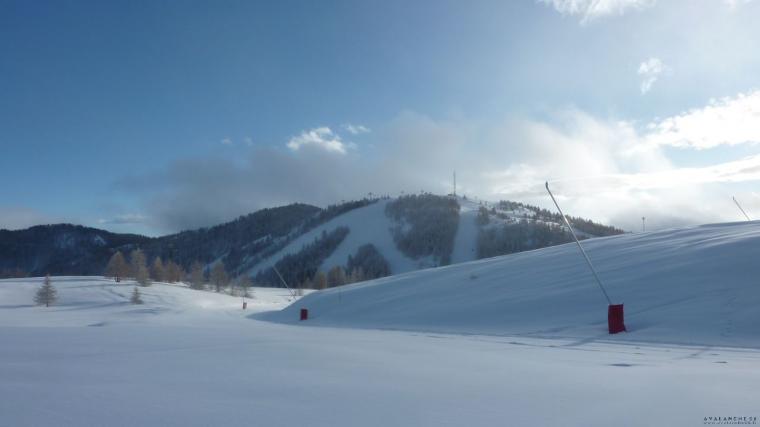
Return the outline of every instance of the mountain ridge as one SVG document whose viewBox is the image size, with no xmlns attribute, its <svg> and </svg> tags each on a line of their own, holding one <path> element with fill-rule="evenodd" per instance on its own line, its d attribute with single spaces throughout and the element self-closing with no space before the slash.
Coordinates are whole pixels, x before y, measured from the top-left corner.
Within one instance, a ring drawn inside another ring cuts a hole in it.
<svg viewBox="0 0 760 427">
<path fill-rule="evenodd" d="M 221 260 L 233 277 L 244 274 L 255 276 L 291 255 L 290 265 L 309 264 L 308 270 L 300 270 L 288 277 L 300 285 L 304 280 L 312 281 L 317 271 L 326 272 L 337 265 L 347 270 L 350 259 L 355 267 L 358 259 L 369 263 L 365 268 L 393 274 L 567 242 L 570 236 L 562 233 L 563 225 L 549 212 L 536 207 L 515 202 L 486 203 L 461 198 L 424 193 L 396 198 L 360 199 L 322 208 L 300 203 L 259 210 L 223 224 L 156 237 L 116 233 L 89 227 L 66 224 L 39 225 L 23 230 L 0 230 L 0 276 L 8 277 L 29 274 L 101 274 L 110 256 L 117 251 L 127 253 L 136 248 L 145 252 L 149 262 L 156 257 L 174 261 L 186 269 L 195 261 L 201 262 L 207 270 Z M 312 253 L 321 255 L 319 261 L 292 259 L 295 255 L 341 226 L 349 228 L 338 241 L 332 240 L 328 254 L 312 247 Z M 623 231 L 573 217 L 575 227 L 591 224 L 600 235 L 619 234 Z M 282 284 L 271 274 L 262 284 L 276 286 Z M 583 237 L 596 236 L 579 230 Z"/>
</svg>

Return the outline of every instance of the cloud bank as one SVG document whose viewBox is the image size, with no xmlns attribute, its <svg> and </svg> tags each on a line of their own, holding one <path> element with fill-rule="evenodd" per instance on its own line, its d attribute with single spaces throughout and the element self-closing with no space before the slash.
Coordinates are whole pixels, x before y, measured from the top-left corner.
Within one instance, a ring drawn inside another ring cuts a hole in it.
<svg viewBox="0 0 760 427">
<path fill-rule="evenodd" d="M 711 100 L 707 106 L 690 110 L 675 116 L 651 123 L 649 127 L 649 133 L 646 138 L 647 142 L 652 145 L 663 145 L 701 150 L 712 148 L 723 145 L 734 145 L 760 142 L 760 89 L 745 93 L 741 93 L 733 97 L 727 97 L 717 100 Z"/>
<path fill-rule="evenodd" d="M 688 167 L 681 166 L 666 148 L 676 147 L 693 151 L 760 140 L 760 92 L 750 92 L 717 101 L 640 127 L 630 121 L 599 117 L 575 108 L 560 109 L 543 118 L 510 117 L 489 124 L 465 119 L 437 119 L 411 111 L 403 112 L 371 133 L 372 144 L 351 149 L 341 137 L 325 126 L 307 130 L 278 147 L 253 148 L 243 157 L 190 158 L 176 162 L 160 173 L 124 179 L 118 186 L 143 201 L 140 207 L 151 226 L 164 232 L 213 225 L 262 208 L 296 202 L 324 205 L 365 196 L 368 192 L 394 195 L 427 191 L 443 194 L 451 191 L 451 173 L 457 171 L 458 193 L 489 200 L 510 199 L 552 208 L 543 188 L 544 181 L 551 181 L 567 212 L 631 229 L 640 228 L 640 218 L 645 215 L 651 228 L 737 219 L 729 196 L 740 195 L 748 210 L 760 209 L 760 198 L 735 185 L 760 181 L 760 154 Z"/>
</svg>

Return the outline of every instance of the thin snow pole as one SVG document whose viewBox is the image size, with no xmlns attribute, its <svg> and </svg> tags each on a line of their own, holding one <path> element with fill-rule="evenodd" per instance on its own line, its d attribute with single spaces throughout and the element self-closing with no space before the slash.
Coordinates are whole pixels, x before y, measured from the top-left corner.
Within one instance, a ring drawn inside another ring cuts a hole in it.
<svg viewBox="0 0 760 427">
<path fill-rule="evenodd" d="M 282 282 L 289 291 L 291 294 L 294 299 L 296 297 L 295 293 L 288 285 L 274 264 L 272 267 Z"/>
<path fill-rule="evenodd" d="M 581 244 L 568 220 L 562 211 L 550 189 L 549 190 L 548 180 L 545 185 L 548 193 L 553 201 L 563 219 L 565 223 L 568 227 L 586 261 L 594 276 L 599 286 L 605 297 L 610 305 L 613 305 L 597 273 L 590 259 Z"/>
<path fill-rule="evenodd" d="M 732 197 L 734 202 L 747 219 L 747 221 L 751 221 L 750 217 L 747 214 L 743 209 L 735 197 Z"/>
</svg>

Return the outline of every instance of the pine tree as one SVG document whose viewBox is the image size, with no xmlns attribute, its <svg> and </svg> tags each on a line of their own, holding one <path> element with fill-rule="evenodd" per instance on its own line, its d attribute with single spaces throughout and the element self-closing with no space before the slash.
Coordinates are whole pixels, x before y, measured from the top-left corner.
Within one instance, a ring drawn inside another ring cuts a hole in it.
<svg viewBox="0 0 760 427">
<path fill-rule="evenodd" d="M 229 281 L 229 278 L 227 273 L 223 262 L 219 260 L 219 262 L 215 264 L 211 272 L 210 276 L 210 280 L 216 288 L 216 292 L 220 292 L 221 288 L 227 285 Z"/>
<path fill-rule="evenodd" d="M 141 295 L 137 286 L 135 286 L 133 290 L 133 292 L 129 301 L 133 304 L 143 304 L 143 300 L 141 299 Z"/>
<path fill-rule="evenodd" d="M 156 257 L 151 267 L 151 278 L 155 281 L 159 282 L 163 282 L 167 280 L 166 275 L 166 269 L 160 257 Z"/>
<path fill-rule="evenodd" d="M 106 267 L 105 273 L 106 277 L 111 277 L 118 282 L 121 278 L 127 276 L 129 268 L 121 252 L 117 251 L 110 259 Z"/>
<path fill-rule="evenodd" d="M 53 285 L 49 274 L 44 277 L 43 284 L 38 290 L 35 296 L 34 300 L 37 305 L 45 305 L 47 308 L 57 300 L 57 292 Z"/>
<path fill-rule="evenodd" d="M 196 261 L 191 265 L 190 278 L 190 284 L 191 288 L 201 290 L 204 286 L 204 274 L 203 267 L 200 262 Z"/>
</svg>

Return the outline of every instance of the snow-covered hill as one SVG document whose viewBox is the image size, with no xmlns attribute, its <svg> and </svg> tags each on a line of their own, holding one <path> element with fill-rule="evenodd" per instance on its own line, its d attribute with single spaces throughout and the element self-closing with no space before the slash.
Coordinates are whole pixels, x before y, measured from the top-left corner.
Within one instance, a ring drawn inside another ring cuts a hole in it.
<svg viewBox="0 0 760 427">
<path fill-rule="evenodd" d="M 641 234 L 630 234 L 589 240 L 584 243 L 614 303 L 625 303 L 627 333 L 608 337 L 606 329 L 606 302 L 574 243 L 506 256 L 415 272 L 313 293 L 281 312 L 264 313 L 261 318 L 283 322 L 296 322 L 298 309 L 307 307 L 312 315 L 308 325 L 320 325 L 483 334 L 637 341 L 760 347 L 760 264 L 757 260 L 760 246 L 760 222 L 743 222 L 711 225 Z"/>
<path fill-rule="evenodd" d="M 389 215 L 388 208 L 402 199 L 392 198 L 378 200 L 377 202 L 348 211 L 295 238 L 282 248 L 248 270 L 248 274 L 255 276 L 266 271 L 288 256 L 299 256 L 307 245 L 315 243 L 324 236 L 342 229 L 347 230 L 347 236 L 318 265 L 318 271 L 326 272 L 335 267 L 347 268 L 347 260 L 364 245 L 371 244 L 388 263 L 392 275 L 448 264 L 450 262 L 431 256 L 413 256 L 402 250 L 393 232 L 398 227 L 407 229 L 410 225 Z M 488 256 L 479 252 L 481 232 L 486 229 L 494 232 L 490 252 L 502 253 L 519 251 L 523 248 L 541 247 L 567 241 L 571 238 L 559 218 L 547 211 L 513 202 L 491 203 L 459 197 L 455 198 L 426 195 L 430 198 L 449 201 L 458 205 L 457 223 L 454 229 L 453 243 L 446 256 L 452 264 L 471 261 Z M 432 226 L 429 231 L 417 236 L 418 239 L 434 241 L 436 236 L 430 236 L 436 228 Z M 418 205 L 422 206 L 417 213 L 423 215 L 434 209 L 418 201 Z M 577 228 L 577 234 L 583 238 L 595 237 L 589 232 Z M 532 235 L 541 231 L 550 235 L 540 242 Z M 511 226 L 519 230 L 511 235 L 505 235 L 501 230 Z M 595 224 L 601 232 L 612 233 L 620 231 Z M 275 281 L 270 285 L 277 285 L 280 281 Z M 543 226 L 544 230 L 535 231 Z M 478 217 L 485 215 L 485 220 Z M 277 276 L 270 275 L 270 280 Z"/>
</svg>

